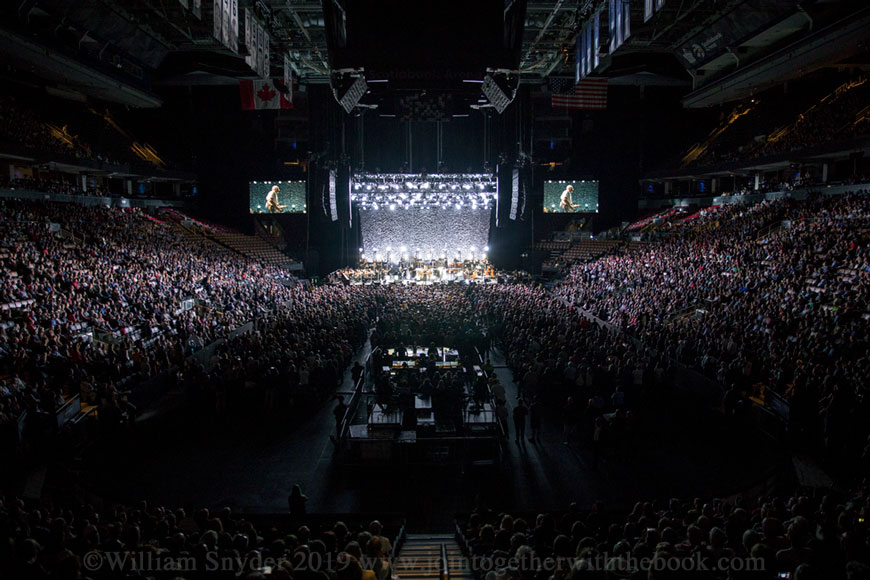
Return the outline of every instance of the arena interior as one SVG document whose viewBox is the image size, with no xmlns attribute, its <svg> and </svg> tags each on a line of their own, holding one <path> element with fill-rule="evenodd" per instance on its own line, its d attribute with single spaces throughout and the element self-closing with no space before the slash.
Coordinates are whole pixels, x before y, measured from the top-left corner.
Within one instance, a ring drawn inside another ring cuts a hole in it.
<svg viewBox="0 0 870 580">
<path fill-rule="evenodd" d="M 292 0 L 11 0 L 0 5 L 0 578 L 14 580 L 870 580 L 870 148 L 870 4 L 862 0 Z"/>
</svg>

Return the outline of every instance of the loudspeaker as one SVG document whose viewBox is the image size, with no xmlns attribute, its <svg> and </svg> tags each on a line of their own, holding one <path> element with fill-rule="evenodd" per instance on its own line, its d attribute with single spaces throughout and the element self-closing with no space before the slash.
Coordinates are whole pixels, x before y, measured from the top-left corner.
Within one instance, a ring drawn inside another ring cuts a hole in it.
<svg viewBox="0 0 870 580">
<path fill-rule="evenodd" d="M 336 218 L 333 221 L 337 219 L 341 228 L 348 229 L 352 227 L 351 198 L 351 181 L 352 175 L 349 163 L 340 163 L 334 174 L 334 185 L 335 211 Z"/>
<path fill-rule="evenodd" d="M 515 221 L 523 217 L 525 209 L 526 198 L 525 175 L 526 171 L 522 167 L 507 163 L 498 165 L 496 170 L 497 182 L 497 196 L 496 227 L 504 227 L 510 221 Z"/>
</svg>

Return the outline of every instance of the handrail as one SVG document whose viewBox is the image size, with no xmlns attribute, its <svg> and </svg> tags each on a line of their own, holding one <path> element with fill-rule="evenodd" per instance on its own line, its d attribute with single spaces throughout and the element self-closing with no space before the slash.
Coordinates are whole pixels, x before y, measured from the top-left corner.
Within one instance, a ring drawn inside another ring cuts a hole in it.
<svg viewBox="0 0 870 580">
<path fill-rule="evenodd" d="M 355 416 L 357 407 L 362 394 L 363 387 L 366 382 L 366 377 L 365 372 L 363 374 L 354 386 L 354 390 L 344 415 L 339 423 L 337 443 L 340 443 L 346 436 L 353 418 Z M 365 359 L 363 366 L 365 368 L 371 358 L 371 352 Z"/>
<path fill-rule="evenodd" d="M 450 575 L 449 573 L 447 555 L 446 548 L 446 544 L 442 543 L 441 546 L 441 567 L 440 580 L 449 580 Z"/>
<path fill-rule="evenodd" d="M 404 542 L 406 535 L 406 523 L 403 519 L 402 525 L 397 533 L 392 545 L 393 551 L 390 557 L 393 558 L 399 553 Z"/>
<path fill-rule="evenodd" d="M 467 557 L 471 557 L 471 552 L 470 547 L 465 535 L 460 526 L 458 520 L 454 519 L 455 538 L 460 547 L 463 554 Z"/>
</svg>

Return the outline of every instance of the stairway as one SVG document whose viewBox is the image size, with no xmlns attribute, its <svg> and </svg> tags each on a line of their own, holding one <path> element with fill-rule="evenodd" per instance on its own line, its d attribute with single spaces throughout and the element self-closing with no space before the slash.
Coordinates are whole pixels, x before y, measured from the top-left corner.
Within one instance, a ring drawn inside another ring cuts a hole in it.
<svg viewBox="0 0 870 580">
<path fill-rule="evenodd" d="M 402 545 L 399 553 L 393 562 L 393 573 L 403 580 L 473 580 L 473 573 L 456 540 L 452 534 L 408 534 Z"/>
</svg>

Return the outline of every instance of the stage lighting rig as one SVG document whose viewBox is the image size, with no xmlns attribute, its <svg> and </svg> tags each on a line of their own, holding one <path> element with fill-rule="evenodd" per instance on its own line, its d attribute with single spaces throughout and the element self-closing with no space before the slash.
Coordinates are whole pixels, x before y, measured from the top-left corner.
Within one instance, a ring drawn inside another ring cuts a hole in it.
<svg viewBox="0 0 870 580">
<path fill-rule="evenodd" d="M 494 202 L 497 192 L 496 181 L 493 175 L 487 174 L 362 174 L 355 176 L 352 185 L 351 199 L 362 209 L 376 210 L 387 207 L 391 210 L 421 208 L 489 209 Z"/>
</svg>

